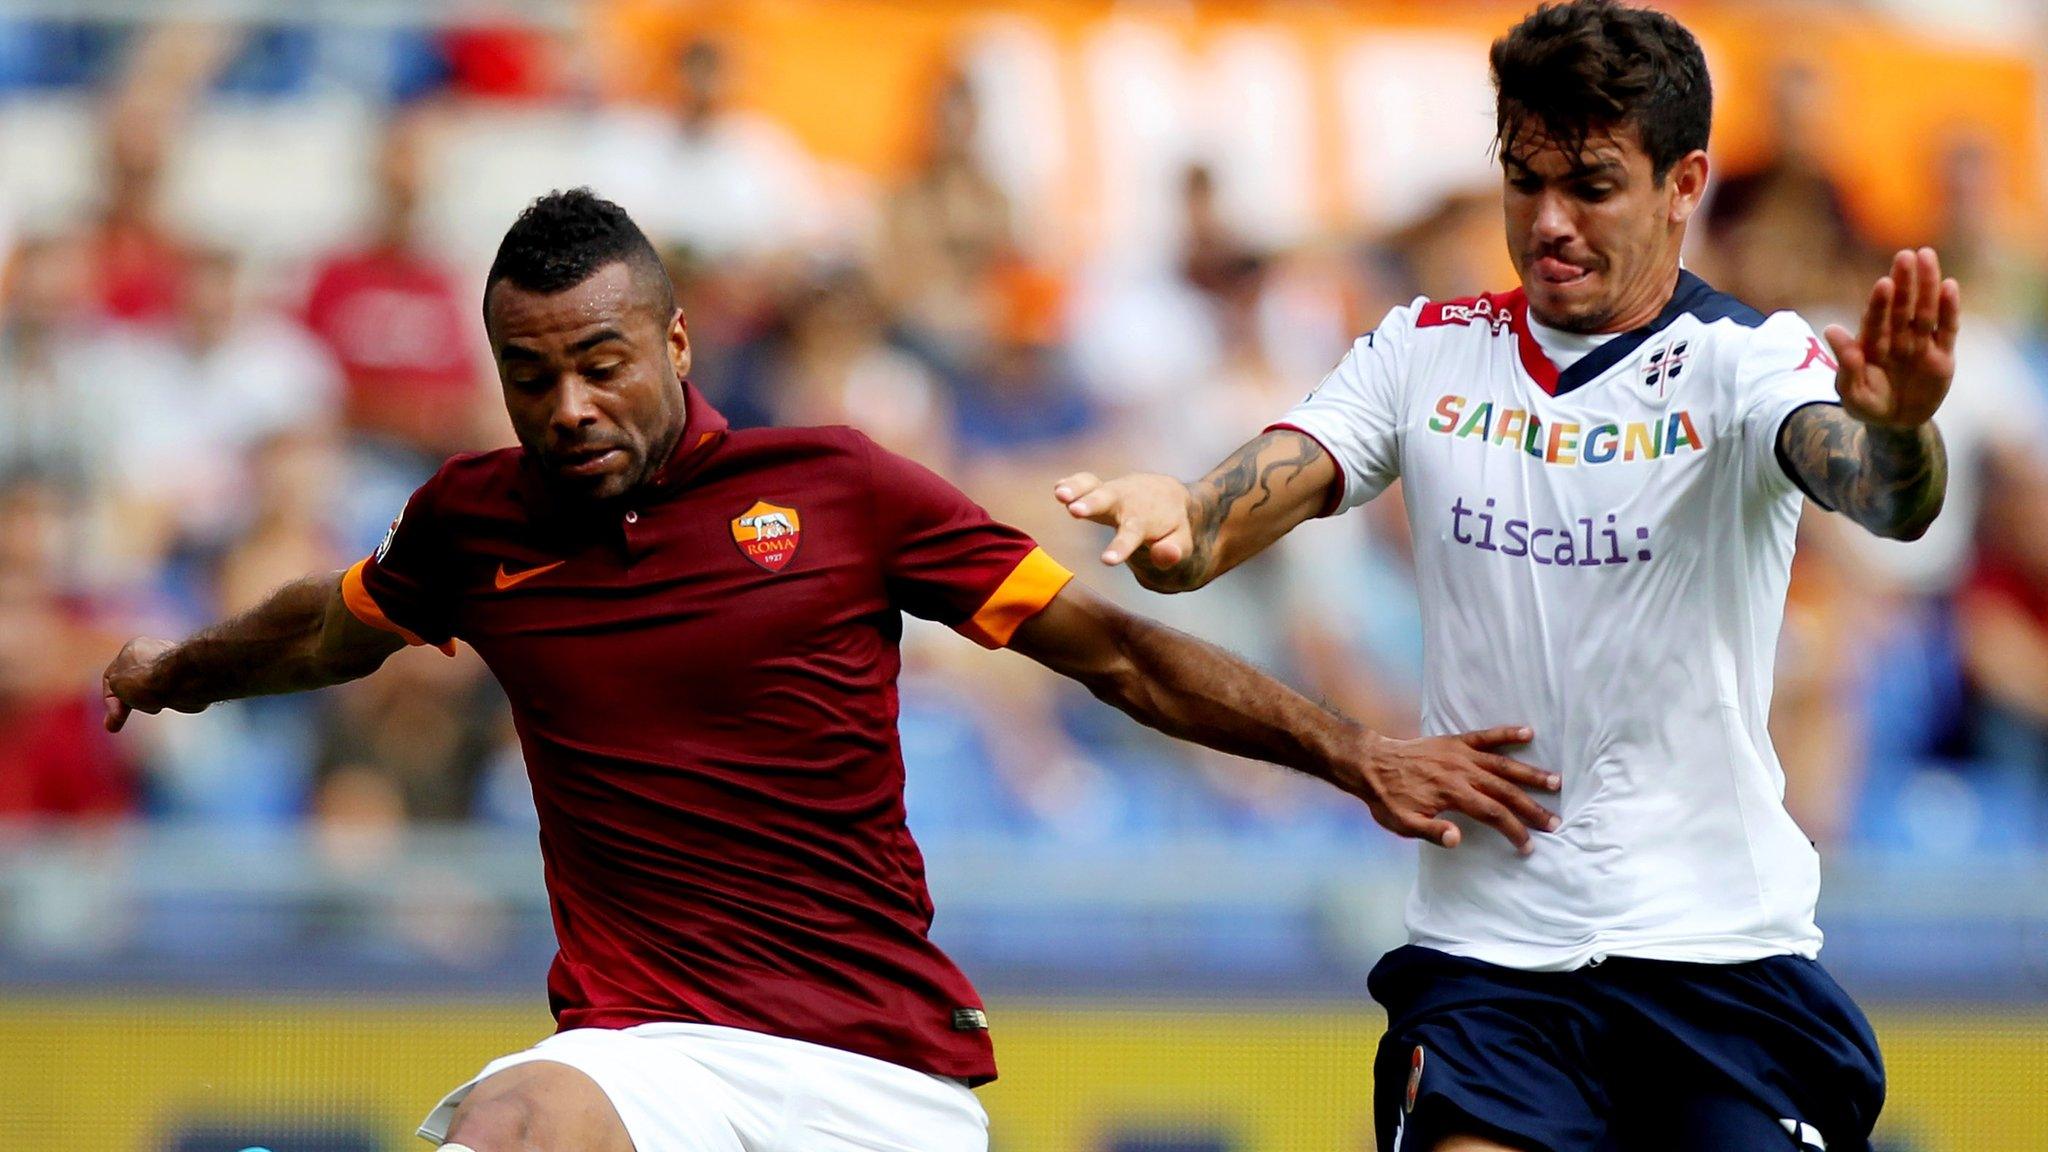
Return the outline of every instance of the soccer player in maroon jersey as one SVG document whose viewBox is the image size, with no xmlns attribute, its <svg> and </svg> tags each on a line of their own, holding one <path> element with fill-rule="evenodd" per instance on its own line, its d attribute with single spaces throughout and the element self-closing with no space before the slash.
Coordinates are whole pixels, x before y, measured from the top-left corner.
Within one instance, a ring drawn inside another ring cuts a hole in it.
<svg viewBox="0 0 2048 1152">
<path fill-rule="evenodd" d="M 941 478 L 845 427 L 733 431 L 686 381 L 692 353 L 671 284 L 648 241 L 620 208 L 581 189 L 536 200 L 507 233 L 484 288 L 486 325 L 520 447 L 453 458 L 414 494 L 377 552 L 348 570 L 294 581 L 252 611 L 179 642 L 131 640 L 106 671 L 107 727 L 117 731 L 132 711 L 198 711 L 219 700 L 321 687 L 365 676 L 405 644 L 472 644 L 507 691 L 530 772 L 559 950 L 547 984 L 560 1031 L 532 1049 L 496 1060 L 433 1111 L 420 1134 L 472 1152 L 818 1152 L 877 1148 L 962 1152 L 986 1148 L 986 1118 L 969 1089 L 996 1075 L 986 1020 L 974 989 L 926 936 L 932 916 L 920 855 L 905 825 L 896 695 L 902 611 L 946 623 L 987 647 L 1008 646 L 1077 681 L 1138 720 L 1175 736 L 1311 773 L 1362 799 L 1391 831 L 1455 843 L 1447 812 L 1472 814 L 1520 844 L 1551 819 L 1520 787 L 1555 788 L 1555 779 L 1491 750 L 1531 738 L 1518 726 L 1412 742 L 1379 738 L 1220 651 L 1090 595 L 1024 534 L 998 523 Z"/>
</svg>

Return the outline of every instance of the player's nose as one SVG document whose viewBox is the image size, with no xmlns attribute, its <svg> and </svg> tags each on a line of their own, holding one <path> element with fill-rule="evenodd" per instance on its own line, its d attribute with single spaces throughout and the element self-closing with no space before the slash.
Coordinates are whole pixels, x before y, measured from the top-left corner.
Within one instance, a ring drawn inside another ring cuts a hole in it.
<svg viewBox="0 0 2048 1152">
<path fill-rule="evenodd" d="M 596 423 L 598 415 L 591 389 L 580 379 L 572 376 L 564 379 L 556 389 L 550 414 L 550 422 L 557 434 L 573 434 Z"/>
<path fill-rule="evenodd" d="M 1532 238 L 1541 249 L 1551 249 L 1573 238 L 1576 233 L 1575 223 L 1564 196 L 1554 191 L 1547 190 L 1537 197 L 1532 225 Z"/>
</svg>

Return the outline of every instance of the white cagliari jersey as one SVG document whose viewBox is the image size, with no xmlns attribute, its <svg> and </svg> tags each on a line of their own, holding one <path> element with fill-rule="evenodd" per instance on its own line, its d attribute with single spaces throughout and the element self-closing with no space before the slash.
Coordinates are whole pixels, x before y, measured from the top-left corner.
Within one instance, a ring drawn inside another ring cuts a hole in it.
<svg viewBox="0 0 2048 1152">
<path fill-rule="evenodd" d="M 1400 477 L 1412 532 L 1424 627 L 1423 730 L 1434 735 L 1512 723 L 1534 727 L 1535 743 L 1514 755 L 1562 775 L 1561 826 L 1524 859 L 1499 835 L 1467 819 L 1458 849 L 1425 846 L 1407 917 L 1411 942 L 1517 969 L 1566 970 L 1613 955 L 1728 964 L 1779 954 L 1817 954 L 1818 855 L 1783 807 L 1784 777 L 1766 731 L 1773 669 L 1802 494 L 1776 457 L 1777 431 L 1796 407 L 1835 399 L 1833 360 L 1807 324 L 1791 312 L 1766 317 L 1683 272 L 1672 301 L 1652 325 L 1605 342 L 1561 373 L 1536 343 L 1522 292 L 1396 308 L 1281 424 L 1319 440 L 1343 472 L 1332 511 L 1363 504 Z"/>
</svg>

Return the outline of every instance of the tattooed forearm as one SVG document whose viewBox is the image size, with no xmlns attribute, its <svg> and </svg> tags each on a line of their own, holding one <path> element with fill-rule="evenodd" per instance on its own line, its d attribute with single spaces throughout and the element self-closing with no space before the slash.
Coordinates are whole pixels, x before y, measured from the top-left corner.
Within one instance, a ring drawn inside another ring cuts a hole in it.
<svg viewBox="0 0 2048 1152">
<path fill-rule="evenodd" d="M 1199 587 L 1226 568 L 1220 545 L 1233 518 L 1248 519 L 1263 513 L 1276 513 L 1302 499 L 1292 486 L 1327 456 L 1322 446 L 1310 437 L 1293 431 L 1278 430 L 1262 435 L 1241 447 L 1200 481 L 1190 486 L 1188 514 L 1193 543 L 1188 555 L 1177 564 L 1160 566 L 1145 553 L 1132 557 L 1131 566 L 1143 585 L 1161 591 L 1183 591 Z M 1257 531 L 1254 552 L 1299 521 L 1298 517 L 1277 526 L 1270 534 Z M 1320 499 L 1320 486 L 1313 498 Z"/>
<path fill-rule="evenodd" d="M 1911 430 L 1884 429 L 1862 423 L 1834 404 L 1811 404 L 1794 412 L 1780 430 L 1778 450 L 1788 469 L 1811 494 L 1879 536 L 1909 540 L 1921 537 L 1940 511 L 1946 490 L 1947 460 L 1940 434 L 1931 422 Z"/>
</svg>

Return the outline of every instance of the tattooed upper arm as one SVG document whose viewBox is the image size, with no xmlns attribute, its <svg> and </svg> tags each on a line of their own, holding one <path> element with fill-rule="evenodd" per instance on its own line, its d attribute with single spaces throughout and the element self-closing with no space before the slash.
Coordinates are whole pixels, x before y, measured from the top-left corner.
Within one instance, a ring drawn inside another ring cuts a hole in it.
<svg viewBox="0 0 2048 1152">
<path fill-rule="evenodd" d="M 1785 470 L 1808 495 L 1827 508 L 1839 511 L 1878 536 L 1911 540 L 1921 536 L 1939 513 L 1945 493 L 1947 469 L 1945 450 L 1939 432 L 1931 422 L 1911 430 L 1880 429 L 1857 421 L 1836 403 L 1816 402 L 1798 408 L 1781 424 L 1775 449 Z"/>
<path fill-rule="evenodd" d="M 1325 510 L 1342 475 L 1335 462 L 1315 438 L 1291 429 L 1274 429 L 1245 444 L 1190 489 L 1190 523 L 1193 539 L 1192 553 L 1173 575 L 1185 587 L 1197 587 L 1264 549 L 1295 526 Z"/>
</svg>

